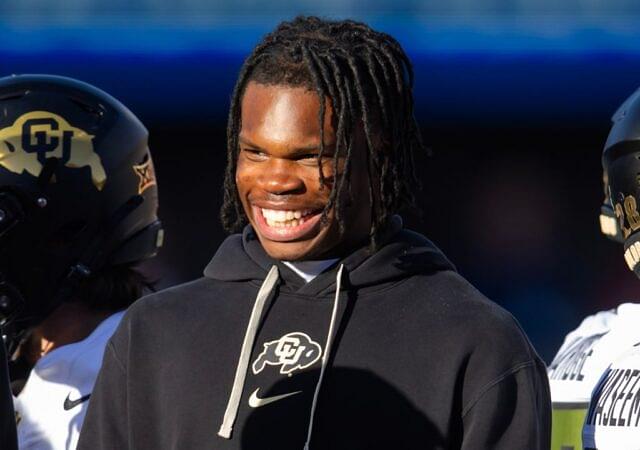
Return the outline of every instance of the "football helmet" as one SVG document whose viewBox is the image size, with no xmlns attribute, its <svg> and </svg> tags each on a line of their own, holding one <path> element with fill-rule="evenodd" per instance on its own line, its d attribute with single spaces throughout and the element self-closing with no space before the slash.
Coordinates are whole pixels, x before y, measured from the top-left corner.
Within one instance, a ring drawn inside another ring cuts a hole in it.
<svg viewBox="0 0 640 450">
<path fill-rule="evenodd" d="M 640 88 L 628 98 L 618 109 L 612 117 L 613 124 L 605 145 L 602 158 L 603 168 L 606 175 L 605 186 L 610 204 L 610 212 L 616 219 L 617 239 L 624 242 L 624 257 L 630 269 L 640 277 L 640 166 Z M 615 234 L 612 227 L 611 236 Z"/>
<path fill-rule="evenodd" d="M 141 122 L 119 101 L 91 85 L 65 77 L 45 75 L 22 75 L 0 78 L 0 326 L 5 337 L 12 337 L 45 317 L 62 302 L 71 298 L 78 283 L 84 278 L 106 266 L 135 262 L 155 255 L 163 241 L 163 229 L 157 216 L 158 198 L 154 166 L 148 146 L 148 132 Z"/>
</svg>

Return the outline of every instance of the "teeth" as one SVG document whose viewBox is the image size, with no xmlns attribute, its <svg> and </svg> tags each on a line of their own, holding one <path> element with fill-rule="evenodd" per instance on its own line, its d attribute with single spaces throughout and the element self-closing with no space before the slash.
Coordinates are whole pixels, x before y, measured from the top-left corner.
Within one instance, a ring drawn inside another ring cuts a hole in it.
<svg viewBox="0 0 640 450">
<path fill-rule="evenodd" d="M 279 210 L 261 209 L 264 218 L 268 226 L 273 227 L 295 227 L 305 223 L 305 217 L 313 212 L 309 209 L 303 210 Z"/>
</svg>

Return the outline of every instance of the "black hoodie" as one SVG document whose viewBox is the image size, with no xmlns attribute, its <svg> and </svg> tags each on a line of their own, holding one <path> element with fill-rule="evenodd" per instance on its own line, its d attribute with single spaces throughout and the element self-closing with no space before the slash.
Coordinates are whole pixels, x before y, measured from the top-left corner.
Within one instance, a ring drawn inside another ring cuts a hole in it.
<svg viewBox="0 0 640 450">
<path fill-rule="evenodd" d="M 550 437 L 550 407 L 546 370 L 514 318 L 479 293 L 457 273 L 441 252 L 424 237 L 406 230 L 397 231 L 388 243 L 370 257 L 366 247 L 343 259 L 309 283 L 265 253 L 250 227 L 241 235 L 229 236 L 204 272 L 206 277 L 147 297 L 132 306 L 108 346 L 80 438 L 79 450 L 246 449 L 428 449 L 464 449 L 547 450 Z"/>
</svg>

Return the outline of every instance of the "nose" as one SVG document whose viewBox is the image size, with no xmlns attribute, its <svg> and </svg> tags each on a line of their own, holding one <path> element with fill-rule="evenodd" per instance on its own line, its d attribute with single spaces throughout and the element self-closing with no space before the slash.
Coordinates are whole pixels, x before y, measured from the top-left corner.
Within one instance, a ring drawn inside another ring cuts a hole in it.
<svg viewBox="0 0 640 450">
<path fill-rule="evenodd" d="M 303 179 L 299 175 L 294 164 L 288 161 L 279 159 L 273 159 L 264 169 L 258 178 L 258 183 L 263 190 L 272 194 L 279 195 L 299 194 L 305 192 L 305 187 Z"/>
</svg>

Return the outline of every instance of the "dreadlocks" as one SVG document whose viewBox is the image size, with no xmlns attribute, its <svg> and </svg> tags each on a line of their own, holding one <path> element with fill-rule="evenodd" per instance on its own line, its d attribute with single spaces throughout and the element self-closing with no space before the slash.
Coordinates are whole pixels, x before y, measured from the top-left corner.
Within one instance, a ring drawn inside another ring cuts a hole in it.
<svg viewBox="0 0 640 450">
<path fill-rule="evenodd" d="M 330 100 L 336 119 L 336 148 L 333 157 L 334 174 L 340 158 L 345 157 L 345 165 L 339 178 L 332 183 L 329 199 L 323 213 L 325 223 L 328 212 L 333 208 L 342 232 L 344 228 L 342 218 L 345 187 L 350 200 L 350 163 L 353 144 L 352 132 L 358 121 L 362 122 L 366 138 L 368 171 L 370 176 L 369 200 L 374 207 L 372 214 L 371 242 L 374 247 L 380 229 L 392 214 L 405 207 L 414 207 L 413 188 L 419 184 L 414 169 L 414 154 L 424 149 L 413 113 L 413 72 L 411 63 L 398 42 L 388 34 L 374 31 L 365 24 L 349 20 L 341 21 L 328 21 L 313 17 L 298 17 L 290 22 L 283 22 L 257 45 L 242 67 L 232 97 L 227 130 L 228 160 L 224 184 L 224 200 L 221 212 L 222 224 L 228 232 L 238 231 L 246 221 L 235 183 L 239 133 L 241 126 L 241 101 L 246 85 L 251 81 L 267 85 L 285 85 L 293 87 L 303 87 L 316 92 L 320 99 L 320 146 L 318 164 L 321 186 L 325 185 L 321 164 L 324 148 L 325 98 Z"/>
</svg>

